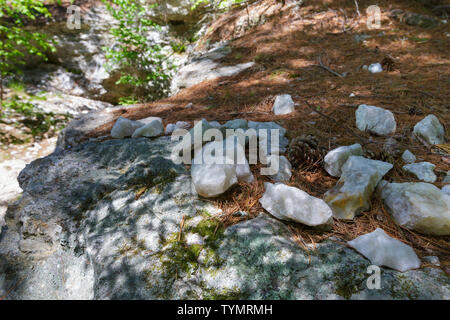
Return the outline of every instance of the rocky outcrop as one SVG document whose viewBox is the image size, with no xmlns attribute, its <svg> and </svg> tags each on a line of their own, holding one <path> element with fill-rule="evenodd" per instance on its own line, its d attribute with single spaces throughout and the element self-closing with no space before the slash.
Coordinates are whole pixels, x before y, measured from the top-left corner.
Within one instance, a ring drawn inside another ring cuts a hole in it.
<svg viewBox="0 0 450 320">
<path fill-rule="evenodd" d="M 235 225 L 224 230 L 215 217 L 220 211 L 197 197 L 191 186 L 191 180 L 188 171 L 170 160 L 172 144 L 169 137 L 160 137 L 152 140 L 144 138 L 88 142 L 32 162 L 20 173 L 19 182 L 24 191 L 22 198 L 9 207 L 7 215 L 7 228 L 0 239 L 0 294 L 8 299 L 294 299 L 357 299 L 380 298 L 386 299 L 449 298 L 449 279 L 438 270 L 429 269 L 408 271 L 402 274 L 383 268 L 381 290 L 369 290 L 366 284 L 369 261 L 347 247 L 328 241 L 316 245 L 315 254 L 306 253 L 292 238 L 290 230 L 285 224 L 262 213 L 256 218 Z M 180 225 L 183 220 L 183 229 L 180 235 Z"/>
</svg>

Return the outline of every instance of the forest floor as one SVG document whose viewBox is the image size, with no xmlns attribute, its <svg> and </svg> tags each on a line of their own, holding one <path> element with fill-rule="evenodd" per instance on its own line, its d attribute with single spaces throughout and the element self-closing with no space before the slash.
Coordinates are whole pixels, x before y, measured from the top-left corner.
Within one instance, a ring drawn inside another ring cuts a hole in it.
<svg viewBox="0 0 450 320">
<path fill-rule="evenodd" d="M 273 1 L 265 1 L 257 8 L 250 9 L 272 11 L 265 23 L 249 29 L 240 37 L 234 38 L 234 23 L 248 11 L 239 7 L 216 20 L 202 41 L 231 40 L 232 53 L 221 60 L 224 65 L 256 61 L 254 66 L 235 76 L 206 81 L 184 90 L 169 98 L 125 111 L 121 115 L 131 119 L 138 119 L 150 116 L 160 116 L 166 124 L 178 121 L 192 121 L 202 119 L 224 121 L 239 118 L 257 121 L 276 121 L 288 130 L 287 137 L 292 138 L 305 133 L 314 135 L 328 149 L 360 142 L 364 148 L 376 152 L 386 139 L 382 137 L 371 137 L 376 142 L 366 145 L 351 133 L 355 129 L 355 108 L 361 104 L 375 105 L 393 111 L 397 122 L 396 139 L 420 159 L 434 163 L 438 181 L 435 185 L 442 188 L 442 178 L 450 167 L 448 144 L 437 147 L 426 146 L 411 137 L 413 126 L 428 114 L 435 114 L 446 128 L 446 140 L 450 141 L 450 28 L 448 24 L 426 29 L 407 25 L 389 17 L 390 9 L 400 9 L 433 16 L 431 11 L 412 1 L 377 1 L 382 11 L 380 28 L 368 30 L 365 12 L 359 18 L 353 1 L 318 1 L 307 1 L 298 9 L 278 4 Z M 346 241 L 380 227 L 392 236 L 414 247 L 419 256 L 439 255 L 443 271 L 450 272 L 450 237 L 425 236 L 398 226 L 387 212 L 378 196 L 373 196 L 371 209 L 351 221 L 335 220 L 332 231 L 322 232 L 297 224 L 289 225 L 296 239 L 306 250 L 313 250 L 315 243 L 328 238 Z M 259 174 L 259 169 L 251 168 L 257 180 L 252 184 L 239 184 L 213 201 L 225 212 L 223 222 L 228 226 L 242 219 L 231 214 L 243 209 L 253 217 L 263 210 L 258 201 L 264 191 L 263 183 L 271 180 Z M 329 176 L 322 168 L 308 166 L 294 169 L 290 185 L 298 187 L 314 196 L 320 197 L 336 183 L 337 179 Z M 277 94 L 290 94 L 296 104 L 296 111 L 288 115 L 276 116 L 270 110 Z M 419 181 L 401 170 L 402 163 L 399 159 L 384 179 L 398 182 Z M 361 67 L 377 62 L 386 64 L 384 72 L 372 74 Z M 347 73 L 346 77 L 339 77 L 319 66 L 319 56 L 324 65 L 340 74 Z M 97 136 L 109 133 L 112 123 L 98 129 Z M 370 5 L 367 1 L 358 1 L 361 9 Z M 306 101 L 322 112 L 326 117 L 307 106 Z M 370 138 L 369 133 L 357 132 L 361 138 Z M 356 41 L 362 35 L 367 35 L 366 40 Z M 189 102 L 194 105 L 188 109 L 184 108 Z"/>
</svg>

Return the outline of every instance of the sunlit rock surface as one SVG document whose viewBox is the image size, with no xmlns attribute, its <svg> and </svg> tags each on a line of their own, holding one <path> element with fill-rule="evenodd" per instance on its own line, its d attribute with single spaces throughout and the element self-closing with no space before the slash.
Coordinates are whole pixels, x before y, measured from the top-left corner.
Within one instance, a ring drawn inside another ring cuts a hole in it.
<svg viewBox="0 0 450 320">
<path fill-rule="evenodd" d="M 325 194 L 324 199 L 332 208 L 334 217 L 341 219 L 353 219 L 359 212 L 370 209 L 370 198 L 377 185 L 384 175 L 394 166 L 390 163 L 369 159 L 359 156 L 350 156 L 342 168 L 342 174 L 336 185 Z"/>
<path fill-rule="evenodd" d="M 416 269 L 420 267 L 421 263 L 413 249 L 409 246 L 396 239 L 389 237 L 382 229 L 378 228 L 375 231 L 361 236 L 346 243 L 359 252 L 367 258 L 374 264 L 380 266 L 385 266 L 403 272 L 412 269 Z"/>
<path fill-rule="evenodd" d="M 388 183 L 384 185 L 381 191 L 381 195 L 385 205 L 397 223 L 403 227 L 421 232 L 426 234 L 439 235 L 450 235 L 450 196 L 432 184 L 421 182 L 416 183 Z"/>
<path fill-rule="evenodd" d="M 420 137 L 430 144 L 440 144 L 444 143 L 444 136 L 445 134 L 443 125 L 441 124 L 436 116 L 431 114 L 427 116 L 415 125 L 413 131 L 414 134 Z"/>
<path fill-rule="evenodd" d="M 396 127 L 396 122 L 393 113 L 388 110 L 374 106 L 361 104 L 356 111 L 356 125 L 359 130 L 363 131 L 367 131 L 374 134 L 382 136 L 391 134 L 395 133 Z"/>
<path fill-rule="evenodd" d="M 280 219 L 285 220 L 298 222 L 310 226 L 317 226 L 331 223 L 332 212 L 328 205 L 322 200 L 309 195 L 309 194 L 297 188 L 288 186 L 281 183 L 272 184 L 267 182 L 263 185 L 265 186 L 265 192 L 262 198 L 259 200 L 264 209 L 274 216 Z"/>
<path fill-rule="evenodd" d="M 328 152 L 324 158 L 324 167 L 327 172 L 332 176 L 339 177 L 341 176 L 341 168 L 345 163 L 351 155 L 355 155 L 362 156 L 363 154 L 363 150 L 360 144 L 354 144 L 352 145 L 339 147 Z"/>
</svg>

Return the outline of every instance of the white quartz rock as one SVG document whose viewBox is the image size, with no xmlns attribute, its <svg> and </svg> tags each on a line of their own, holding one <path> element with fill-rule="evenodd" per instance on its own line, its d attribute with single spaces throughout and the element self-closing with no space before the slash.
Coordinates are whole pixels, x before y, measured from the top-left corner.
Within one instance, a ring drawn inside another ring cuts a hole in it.
<svg viewBox="0 0 450 320">
<path fill-rule="evenodd" d="M 407 163 L 413 163 L 417 160 L 416 159 L 415 155 L 408 150 L 405 150 L 402 155 L 401 157 L 404 162 Z"/>
<path fill-rule="evenodd" d="M 294 106 L 294 102 L 289 94 L 284 94 L 282 95 L 278 95 L 275 100 L 272 110 L 273 111 L 275 115 L 281 115 L 288 114 L 294 111 L 295 110 Z"/>
<path fill-rule="evenodd" d="M 427 162 L 419 162 L 417 163 L 413 163 L 403 166 L 403 169 L 408 172 L 413 174 L 419 179 L 426 182 L 434 182 L 438 179 L 434 172 L 435 165 L 431 163 Z"/>
<path fill-rule="evenodd" d="M 269 166 L 273 166 L 275 161 L 278 161 L 278 169 L 276 174 L 271 176 L 270 176 L 274 181 L 279 182 L 288 182 L 290 179 L 292 175 L 292 166 L 287 158 L 284 156 L 271 155 L 269 159 L 270 159 L 268 165 Z"/>
<path fill-rule="evenodd" d="M 200 150 L 196 151 L 191 168 L 191 174 L 194 186 L 198 194 L 205 197 L 212 197 L 217 196 L 223 193 L 233 185 L 239 181 L 250 183 L 254 181 L 254 177 L 251 171 L 247 160 L 245 156 L 245 151 L 243 147 L 234 136 L 232 136 L 223 141 L 216 141 L 208 143 Z"/>
<path fill-rule="evenodd" d="M 444 144 L 444 134 L 445 134 L 443 125 L 439 122 L 438 118 L 434 115 L 428 115 L 414 126 L 413 133 L 418 136 L 424 139 L 427 143 L 432 144 Z"/>
<path fill-rule="evenodd" d="M 381 196 L 385 205 L 397 223 L 406 228 L 433 235 L 450 235 L 450 196 L 432 184 L 421 182 L 415 183 L 388 183 L 381 189 Z"/>
<path fill-rule="evenodd" d="M 360 144 L 354 144 L 349 146 L 342 146 L 332 150 L 328 152 L 324 159 L 324 167 L 327 172 L 332 176 L 339 177 L 341 176 L 341 168 L 345 163 L 351 155 L 356 155 L 363 156 L 363 150 Z"/>
<path fill-rule="evenodd" d="M 266 182 L 265 184 L 265 192 L 263 196 L 259 201 L 264 209 L 277 218 L 285 220 L 298 222 L 310 226 L 317 226 L 332 223 L 332 212 L 328 205 L 322 200 L 309 195 L 309 194 L 297 188 L 288 186 L 281 183 L 274 184 Z"/>
<path fill-rule="evenodd" d="M 149 119 L 146 124 L 139 128 L 135 130 L 132 136 L 133 138 L 140 137 L 154 137 L 158 136 L 162 134 L 164 130 L 162 119 L 157 117 L 153 117 L 151 120 Z"/>
<path fill-rule="evenodd" d="M 238 182 L 236 174 L 236 170 L 234 165 L 220 164 L 203 164 L 199 165 L 191 165 L 191 176 L 196 192 L 203 197 L 215 197 L 227 191 L 230 187 Z"/>
<path fill-rule="evenodd" d="M 129 120 L 129 119 L 123 117 L 119 117 L 115 123 L 111 131 L 111 135 L 113 138 L 117 138 L 121 139 L 123 138 L 132 136 L 136 129 L 140 128 L 144 124 L 138 121 Z"/>
<path fill-rule="evenodd" d="M 392 134 L 396 131 L 396 123 L 395 118 L 392 112 L 378 107 L 361 104 L 356 111 L 356 125 L 360 131 L 367 131 L 380 136 Z"/>
<path fill-rule="evenodd" d="M 368 68 L 368 70 L 372 73 L 378 73 L 383 71 L 382 67 L 380 63 L 373 63 L 375 64 L 371 64 Z"/>
<path fill-rule="evenodd" d="M 325 193 L 324 199 L 333 210 L 333 215 L 339 219 L 353 219 L 355 215 L 362 211 L 370 209 L 370 198 L 377 185 L 384 175 L 394 166 L 390 163 L 369 159 L 359 156 L 350 156 L 347 161 L 342 167 L 342 173 L 340 179 L 334 187 Z"/>
<path fill-rule="evenodd" d="M 373 265 L 384 266 L 403 272 L 407 271 L 411 269 L 416 269 L 420 267 L 421 263 L 413 249 L 400 241 L 389 236 L 382 229 L 378 228 L 375 231 L 361 236 L 347 243 L 350 246 L 370 260 Z"/>
</svg>

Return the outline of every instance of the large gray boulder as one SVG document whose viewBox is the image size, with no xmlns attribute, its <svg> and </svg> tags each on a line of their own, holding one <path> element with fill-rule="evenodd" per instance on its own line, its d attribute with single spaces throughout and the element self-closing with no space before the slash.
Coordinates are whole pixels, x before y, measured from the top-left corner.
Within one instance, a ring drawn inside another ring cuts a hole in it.
<svg viewBox="0 0 450 320">
<path fill-rule="evenodd" d="M 382 287 L 378 290 L 367 288 L 369 261 L 349 248 L 333 242 L 317 243 L 315 251 L 306 252 L 292 238 L 292 233 L 285 224 L 264 214 L 224 230 L 215 217 L 219 212 L 214 206 L 199 199 L 193 191 L 188 171 L 170 160 L 172 144 L 168 136 L 151 140 L 143 138 L 84 143 L 67 150 L 62 150 L 33 162 L 22 171 L 19 182 L 24 191 L 22 198 L 9 207 L 6 220 L 7 227 L 0 239 L 0 296 L 10 299 L 308 299 L 449 299 L 449 278 L 436 269 L 411 270 L 402 274 L 388 269 L 381 269 Z M 182 220 L 184 222 L 181 236 L 179 232 Z"/>
<path fill-rule="evenodd" d="M 395 133 L 396 127 L 396 123 L 395 118 L 392 112 L 379 107 L 361 104 L 356 111 L 356 125 L 359 130 L 363 131 L 367 131 L 374 134 L 382 136 L 389 135 Z"/>
</svg>

